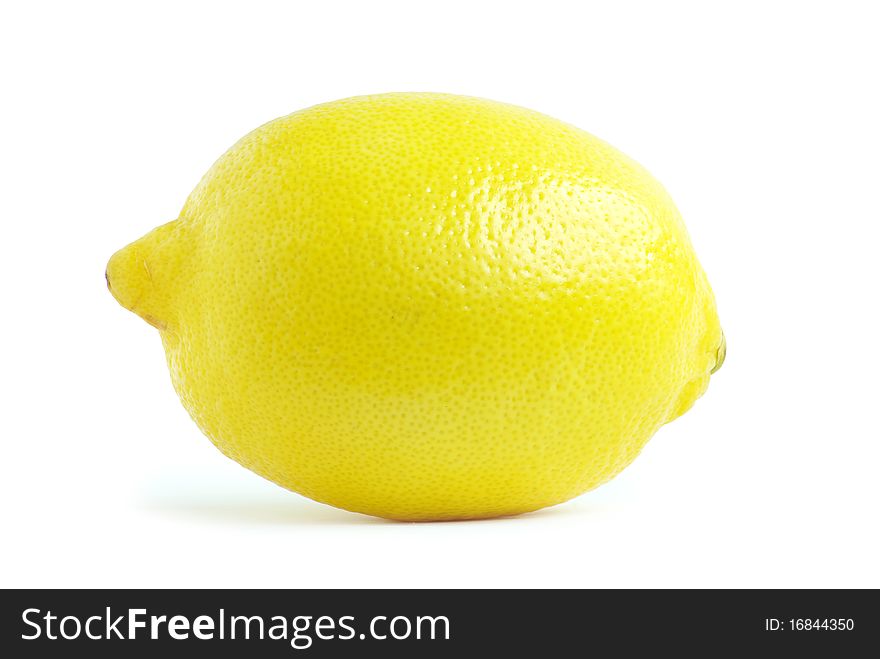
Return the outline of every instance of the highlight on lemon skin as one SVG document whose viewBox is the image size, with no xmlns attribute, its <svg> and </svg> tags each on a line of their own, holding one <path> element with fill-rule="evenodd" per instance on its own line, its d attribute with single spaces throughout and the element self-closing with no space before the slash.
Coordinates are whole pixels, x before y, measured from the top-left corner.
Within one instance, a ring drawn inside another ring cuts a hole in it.
<svg viewBox="0 0 880 659">
<path fill-rule="evenodd" d="M 441 94 L 397 93 L 350 98 L 309 108 L 265 124 L 240 140 L 211 167 L 185 202 L 177 220 L 166 223 L 113 255 L 106 269 L 109 288 L 118 302 L 160 330 L 174 387 L 198 427 L 226 456 L 283 487 L 339 508 L 397 520 L 457 520 L 520 514 L 569 500 L 614 478 L 661 427 L 692 407 L 724 360 L 726 348 L 712 293 L 680 216 L 666 190 L 636 162 L 589 133 L 531 110 L 476 98 Z"/>
</svg>

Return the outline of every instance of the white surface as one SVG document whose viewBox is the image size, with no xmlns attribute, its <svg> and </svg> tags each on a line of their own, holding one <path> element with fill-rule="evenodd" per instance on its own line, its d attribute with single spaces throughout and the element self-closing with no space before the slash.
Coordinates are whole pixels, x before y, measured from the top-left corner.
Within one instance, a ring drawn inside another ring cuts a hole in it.
<svg viewBox="0 0 880 659">
<path fill-rule="evenodd" d="M 1 104 L 0 109 L 0 277 L 2 313 L 2 586 L 407 586 L 802 586 L 879 587 L 878 278 L 880 147 L 876 19 L 867 3 L 738 3 L 725 9 L 711 3 L 491 3 L 446 1 L 437 3 L 153 3 L 138 10 L 125 3 L 24 3 L 0 15 Z M 263 481 L 220 455 L 190 421 L 171 389 L 157 332 L 116 304 L 104 287 L 103 268 L 112 251 L 175 216 L 189 191 L 214 159 L 240 136 L 262 122 L 314 103 L 366 92 L 429 90 L 473 94 L 532 107 L 588 129 L 640 160 L 666 185 L 679 205 L 717 296 L 729 346 L 728 361 L 693 411 L 660 431 L 637 461 L 612 483 L 554 509 L 515 519 L 420 525 L 388 523 L 315 504 Z"/>
</svg>

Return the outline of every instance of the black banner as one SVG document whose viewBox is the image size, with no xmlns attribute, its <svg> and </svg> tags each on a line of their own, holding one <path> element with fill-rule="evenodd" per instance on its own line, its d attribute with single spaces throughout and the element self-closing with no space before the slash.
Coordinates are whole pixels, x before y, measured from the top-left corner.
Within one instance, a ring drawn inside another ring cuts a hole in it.
<svg viewBox="0 0 880 659">
<path fill-rule="evenodd" d="M 372 655 L 418 657 L 465 656 L 478 652 L 578 656 L 608 648 L 627 657 L 647 649 L 677 655 L 712 656 L 733 651 L 795 653 L 799 656 L 849 657 L 877 651 L 880 627 L 880 606 L 877 591 L 809 590 L 674 590 L 563 590 L 467 591 L 455 590 L 2 590 L 0 649 L 6 657 L 90 656 L 95 658 L 129 656 L 192 657 L 194 652 L 216 656 L 281 657 L 328 657 Z"/>
</svg>

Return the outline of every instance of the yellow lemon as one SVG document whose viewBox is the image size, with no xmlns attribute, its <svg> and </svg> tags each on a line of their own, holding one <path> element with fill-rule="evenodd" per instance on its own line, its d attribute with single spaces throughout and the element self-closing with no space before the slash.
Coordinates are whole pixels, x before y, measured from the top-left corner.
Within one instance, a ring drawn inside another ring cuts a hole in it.
<svg viewBox="0 0 880 659">
<path fill-rule="evenodd" d="M 160 330 L 174 386 L 194 421 L 225 455 L 281 486 L 340 508 L 403 521 L 480 518 L 521 513 L 556 504 L 606 482 L 628 465 L 659 427 L 686 411 L 704 391 L 725 350 L 713 296 L 678 212 L 662 186 L 633 160 L 586 132 L 531 110 L 475 98 L 425 93 L 398 93 L 351 98 L 310 108 L 270 122 L 244 137 L 214 164 L 189 197 L 178 217 L 113 255 L 107 269 L 108 286 L 119 302 Z"/>
</svg>

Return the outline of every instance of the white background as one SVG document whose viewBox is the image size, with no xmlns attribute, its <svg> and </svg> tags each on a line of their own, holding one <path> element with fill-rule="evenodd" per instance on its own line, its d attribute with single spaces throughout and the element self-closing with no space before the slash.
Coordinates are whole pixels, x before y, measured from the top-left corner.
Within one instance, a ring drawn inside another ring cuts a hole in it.
<svg viewBox="0 0 880 659">
<path fill-rule="evenodd" d="M 23 3 L 0 14 L 0 259 L 2 367 L 2 530 L 0 586 L 527 587 L 879 587 L 878 270 L 880 151 L 877 19 L 868 2 L 659 3 L 445 2 L 163 3 Z M 156 331 L 118 306 L 105 289 L 103 270 L 111 252 L 176 215 L 191 188 L 216 157 L 243 134 L 267 120 L 316 103 L 365 92 L 441 90 L 486 97 L 531 107 L 588 129 L 642 162 L 666 185 L 679 205 L 717 296 L 729 347 L 728 360 L 694 410 L 659 432 L 636 462 L 614 481 L 565 505 L 519 518 L 467 523 L 417 524 L 390 523 L 333 509 L 283 491 L 221 456 L 188 418 L 172 390 Z"/>
</svg>

